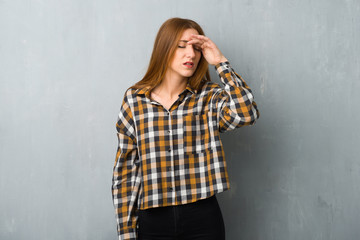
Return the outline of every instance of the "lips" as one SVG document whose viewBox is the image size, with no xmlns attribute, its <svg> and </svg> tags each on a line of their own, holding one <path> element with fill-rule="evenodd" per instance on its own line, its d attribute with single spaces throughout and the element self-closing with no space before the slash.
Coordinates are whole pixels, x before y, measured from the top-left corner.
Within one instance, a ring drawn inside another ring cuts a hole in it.
<svg viewBox="0 0 360 240">
<path fill-rule="evenodd" d="M 192 68 L 194 65 L 194 63 L 192 62 L 185 62 L 183 65 L 188 68 Z"/>
</svg>

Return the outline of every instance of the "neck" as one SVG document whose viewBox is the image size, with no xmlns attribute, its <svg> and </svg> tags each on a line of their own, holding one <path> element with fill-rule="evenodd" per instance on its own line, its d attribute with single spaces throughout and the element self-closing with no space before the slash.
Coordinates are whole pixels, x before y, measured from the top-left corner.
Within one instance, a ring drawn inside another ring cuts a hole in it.
<svg viewBox="0 0 360 240">
<path fill-rule="evenodd" d="M 160 84 L 156 87 L 155 86 L 154 92 L 158 95 L 163 96 L 169 99 L 177 98 L 178 96 L 186 87 L 188 79 L 186 78 L 175 78 L 168 75 L 170 74 L 166 74 L 165 77 Z"/>
</svg>

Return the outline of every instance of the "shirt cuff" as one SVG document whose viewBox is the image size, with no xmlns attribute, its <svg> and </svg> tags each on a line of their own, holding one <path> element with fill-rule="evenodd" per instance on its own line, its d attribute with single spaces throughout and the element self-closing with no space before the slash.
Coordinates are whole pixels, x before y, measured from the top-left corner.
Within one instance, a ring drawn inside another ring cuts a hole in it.
<svg viewBox="0 0 360 240">
<path fill-rule="evenodd" d="M 129 229 L 123 229 L 119 234 L 119 240 L 137 240 L 137 229 L 131 228 L 127 228 Z"/>
<path fill-rule="evenodd" d="M 221 69 L 223 69 L 219 67 L 224 67 L 231 68 L 229 61 L 224 61 L 226 62 L 221 62 L 217 64 L 213 67 L 215 67 L 215 70 Z"/>
</svg>

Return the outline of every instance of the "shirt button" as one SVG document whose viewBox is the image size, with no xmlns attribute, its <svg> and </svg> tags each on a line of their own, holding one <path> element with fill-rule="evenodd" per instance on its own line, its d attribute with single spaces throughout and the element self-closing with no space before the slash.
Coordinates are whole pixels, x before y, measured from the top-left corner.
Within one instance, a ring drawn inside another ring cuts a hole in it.
<svg viewBox="0 0 360 240">
<path fill-rule="evenodd" d="M 169 191 L 173 191 L 173 187 L 169 187 L 168 189 Z"/>
<path fill-rule="evenodd" d="M 168 130 L 168 134 L 169 133 L 172 131 Z"/>
<path fill-rule="evenodd" d="M 171 150 L 171 148 L 169 148 L 168 151 L 169 153 Z"/>
</svg>

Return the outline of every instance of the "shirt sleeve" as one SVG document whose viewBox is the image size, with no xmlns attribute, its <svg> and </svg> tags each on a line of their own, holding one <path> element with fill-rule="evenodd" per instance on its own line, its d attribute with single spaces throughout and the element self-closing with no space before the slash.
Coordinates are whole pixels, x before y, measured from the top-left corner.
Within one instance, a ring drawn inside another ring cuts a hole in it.
<svg viewBox="0 0 360 240">
<path fill-rule="evenodd" d="M 215 67 L 221 81 L 225 86 L 224 88 L 216 91 L 212 99 L 213 106 L 216 110 L 218 114 L 219 131 L 224 132 L 247 125 L 253 125 L 259 117 L 259 112 L 251 90 L 242 78 L 242 77 L 235 72 L 228 61 L 217 64 Z"/>
<path fill-rule="evenodd" d="M 118 140 L 118 145 L 115 162 L 113 170 L 112 187 L 112 196 L 116 214 L 117 224 L 117 228 L 119 240 L 137 240 L 137 227 L 138 211 L 137 200 L 140 188 L 140 167 L 138 155 L 134 120 L 125 94 L 116 125 Z"/>
</svg>

